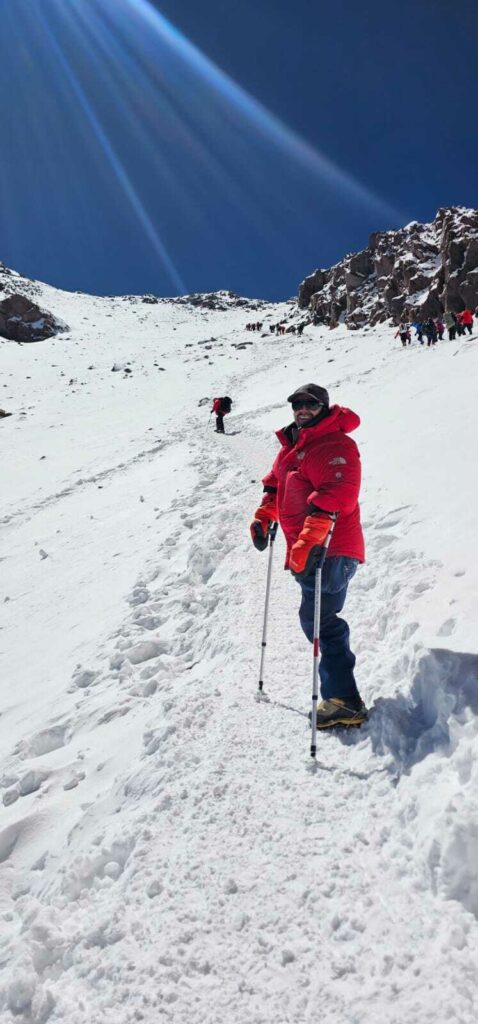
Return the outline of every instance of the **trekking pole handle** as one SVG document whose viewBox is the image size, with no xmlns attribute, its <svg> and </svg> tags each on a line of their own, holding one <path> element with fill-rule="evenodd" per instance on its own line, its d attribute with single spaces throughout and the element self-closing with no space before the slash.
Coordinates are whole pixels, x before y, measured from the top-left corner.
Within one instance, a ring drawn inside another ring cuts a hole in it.
<svg viewBox="0 0 478 1024">
<path fill-rule="evenodd" d="M 332 536 L 338 516 L 338 513 L 331 513 L 330 516 L 331 521 L 329 529 L 322 548 L 319 560 L 318 560 L 316 568 L 322 569 L 326 558 L 327 552 Z"/>
<path fill-rule="evenodd" d="M 269 526 L 268 533 L 270 540 L 271 545 L 275 540 L 278 528 L 278 524 L 279 525 L 277 521 L 272 521 Z"/>
</svg>

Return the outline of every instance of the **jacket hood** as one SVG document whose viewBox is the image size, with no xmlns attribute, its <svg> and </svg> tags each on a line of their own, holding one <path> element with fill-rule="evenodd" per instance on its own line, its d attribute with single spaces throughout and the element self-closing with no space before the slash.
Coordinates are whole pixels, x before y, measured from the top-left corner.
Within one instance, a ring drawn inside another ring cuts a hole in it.
<svg viewBox="0 0 478 1024">
<path fill-rule="evenodd" d="M 333 404 L 330 408 L 329 414 L 317 424 L 297 430 L 295 422 L 276 432 L 277 436 L 282 445 L 293 446 L 296 442 L 300 445 L 307 444 L 310 440 L 318 438 L 332 432 L 341 431 L 347 434 L 357 429 L 361 421 L 359 416 L 353 410 Z M 293 433 L 296 434 L 296 439 L 293 438 Z"/>
</svg>

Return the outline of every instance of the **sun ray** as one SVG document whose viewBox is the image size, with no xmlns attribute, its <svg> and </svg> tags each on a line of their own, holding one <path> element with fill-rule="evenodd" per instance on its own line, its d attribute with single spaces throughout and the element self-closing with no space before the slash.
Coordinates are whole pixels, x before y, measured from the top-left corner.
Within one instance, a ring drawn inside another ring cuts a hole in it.
<svg viewBox="0 0 478 1024">
<path fill-rule="evenodd" d="M 175 254 L 181 253 L 189 274 L 203 279 L 206 262 L 213 265 L 218 288 L 226 285 L 249 256 L 251 268 L 264 258 L 295 273 L 315 249 L 318 232 L 332 234 L 336 223 L 362 224 L 364 217 L 375 226 L 392 227 L 404 217 L 388 203 L 339 167 L 281 121 L 204 54 L 147 0 L 43 0 L 30 6 L 29 0 L 17 0 L 16 14 L 6 12 L 6 28 L 22 58 L 16 81 L 16 108 L 20 113 L 22 131 L 15 127 L 16 143 L 25 168 L 35 154 L 39 183 L 59 196 L 52 215 L 41 189 L 19 189 L 12 159 L 1 177 L 3 196 L 17 195 L 16 203 L 9 203 L 5 216 L 11 237 L 15 237 L 20 210 L 27 209 L 37 232 L 45 235 L 45 245 L 63 252 L 73 223 L 85 255 L 98 243 L 97 221 L 106 226 L 97 253 L 113 239 L 127 248 L 122 260 L 144 260 L 158 280 L 158 290 L 187 291 Z M 150 245 L 158 259 L 149 259 Z"/>
<path fill-rule="evenodd" d="M 45 16 L 44 11 L 39 10 L 39 15 L 56 59 L 98 142 L 115 175 L 153 248 L 176 288 L 183 292 L 187 290 L 184 282 L 173 262 L 131 180 L 107 135 L 77 76 L 66 58 L 53 29 Z M 57 10 L 61 16 L 61 6 Z"/>
<path fill-rule="evenodd" d="M 258 133 L 272 142 L 290 158 L 300 164 L 319 179 L 341 192 L 352 201 L 373 209 L 388 220 L 402 222 L 403 213 L 394 208 L 389 202 L 376 194 L 317 150 L 270 111 L 222 70 L 189 40 L 157 9 L 147 0 L 115 0 L 117 13 L 128 11 L 143 20 L 160 39 L 190 68 L 242 117 L 255 127 Z"/>
<path fill-rule="evenodd" d="M 70 23 L 103 85 L 122 109 L 122 115 L 128 122 L 128 132 L 142 148 L 152 170 L 159 175 L 178 201 L 178 216 L 186 216 L 204 224 L 204 213 L 197 195 L 200 184 L 197 174 L 193 189 L 181 184 L 178 172 L 168 166 L 167 157 L 174 140 L 205 173 L 205 187 L 218 189 L 241 213 L 241 217 L 249 223 L 251 230 L 268 236 L 283 254 L 283 262 L 293 264 L 277 221 L 276 213 L 260 190 L 254 195 L 253 178 L 262 183 L 264 170 L 255 168 L 250 158 L 250 127 L 242 125 L 242 136 L 234 132 L 234 152 L 232 157 L 230 145 L 218 145 L 228 131 L 223 106 L 219 106 L 215 149 L 211 121 L 211 108 L 214 97 L 207 95 L 207 109 L 203 120 L 207 122 L 207 137 L 201 137 L 199 112 L 191 107 L 195 99 L 199 109 L 205 105 L 199 95 L 196 71 L 193 83 L 195 96 L 191 96 L 191 83 L 184 83 L 184 73 L 180 76 L 181 88 L 174 82 L 178 72 L 178 59 L 164 61 L 164 52 L 156 46 L 150 60 L 143 39 L 132 41 L 125 29 L 131 26 L 131 17 L 123 23 L 117 18 L 118 8 L 110 13 L 102 0 L 101 5 L 92 0 L 86 10 L 84 0 L 71 0 L 68 9 L 63 8 L 63 15 Z M 219 237 L 221 225 L 208 223 L 209 232 Z"/>
</svg>

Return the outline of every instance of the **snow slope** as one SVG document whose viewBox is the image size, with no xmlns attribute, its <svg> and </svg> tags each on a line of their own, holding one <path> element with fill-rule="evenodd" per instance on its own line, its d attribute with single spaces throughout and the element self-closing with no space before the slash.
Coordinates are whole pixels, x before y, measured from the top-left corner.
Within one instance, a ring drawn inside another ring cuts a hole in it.
<svg viewBox="0 0 478 1024">
<path fill-rule="evenodd" d="M 240 309 L 207 312 L 166 301 L 151 306 L 133 298 L 101 299 L 34 286 L 43 304 L 71 326 L 69 334 L 32 346 L 0 343 L 2 406 L 15 414 L 0 423 L 2 454 L 1 648 L 0 1021 L 36 1024 L 131 1024 L 135 1021 L 214 1024 L 380 1024 L 472 1023 L 478 1012 L 478 659 L 475 626 L 478 610 L 475 528 L 478 340 L 402 350 L 389 327 L 356 333 L 307 327 L 302 339 L 245 333 L 251 313 Z M 373 713 L 369 724 L 353 734 L 319 735 L 319 766 L 309 765 L 311 655 L 297 624 L 298 587 L 281 566 L 284 542 L 277 540 L 266 673 L 267 703 L 255 701 L 267 557 L 250 546 L 248 525 L 277 445 L 273 431 L 289 419 L 288 392 L 309 379 L 329 387 L 333 401 L 358 410 L 363 423 L 356 435 L 364 465 L 363 515 L 369 559 L 351 583 L 347 604 L 360 688 Z M 235 399 L 225 438 L 214 434 L 205 399 L 221 392 Z M 297 312 L 288 304 L 262 308 L 264 326 Z M 112 372 L 114 362 L 132 370 Z"/>
</svg>

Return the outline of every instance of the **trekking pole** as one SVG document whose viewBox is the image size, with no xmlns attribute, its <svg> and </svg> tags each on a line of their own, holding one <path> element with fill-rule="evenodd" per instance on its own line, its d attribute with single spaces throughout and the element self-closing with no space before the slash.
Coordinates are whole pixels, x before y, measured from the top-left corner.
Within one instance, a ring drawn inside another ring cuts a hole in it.
<svg viewBox="0 0 478 1024">
<path fill-rule="evenodd" d="M 265 659 L 265 655 L 267 631 L 267 626 L 271 578 L 272 567 L 273 547 L 278 527 L 278 522 L 272 522 L 268 528 L 269 546 L 269 557 L 267 574 L 265 604 L 261 650 L 260 674 L 259 678 L 258 691 L 261 695 L 263 691 L 263 672 Z"/>
<path fill-rule="evenodd" d="M 211 422 L 210 418 L 211 414 L 212 416 L 213 410 L 210 410 L 209 418 L 208 419 L 206 423 L 206 432 L 208 432 L 209 427 L 209 423 Z"/>
<path fill-rule="evenodd" d="M 311 722 L 312 730 L 310 756 L 315 760 L 316 756 L 317 714 L 319 680 L 320 638 L 321 588 L 321 582 L 322 570 L 328 548 L 335 524 L 336 518 L 333 518 L 326 538 L 323 547 L 320 559 L 315 572 L 314 617 L 313 648 L 313 681 L 312 704 L 312 717 Z"/>
</svg>

